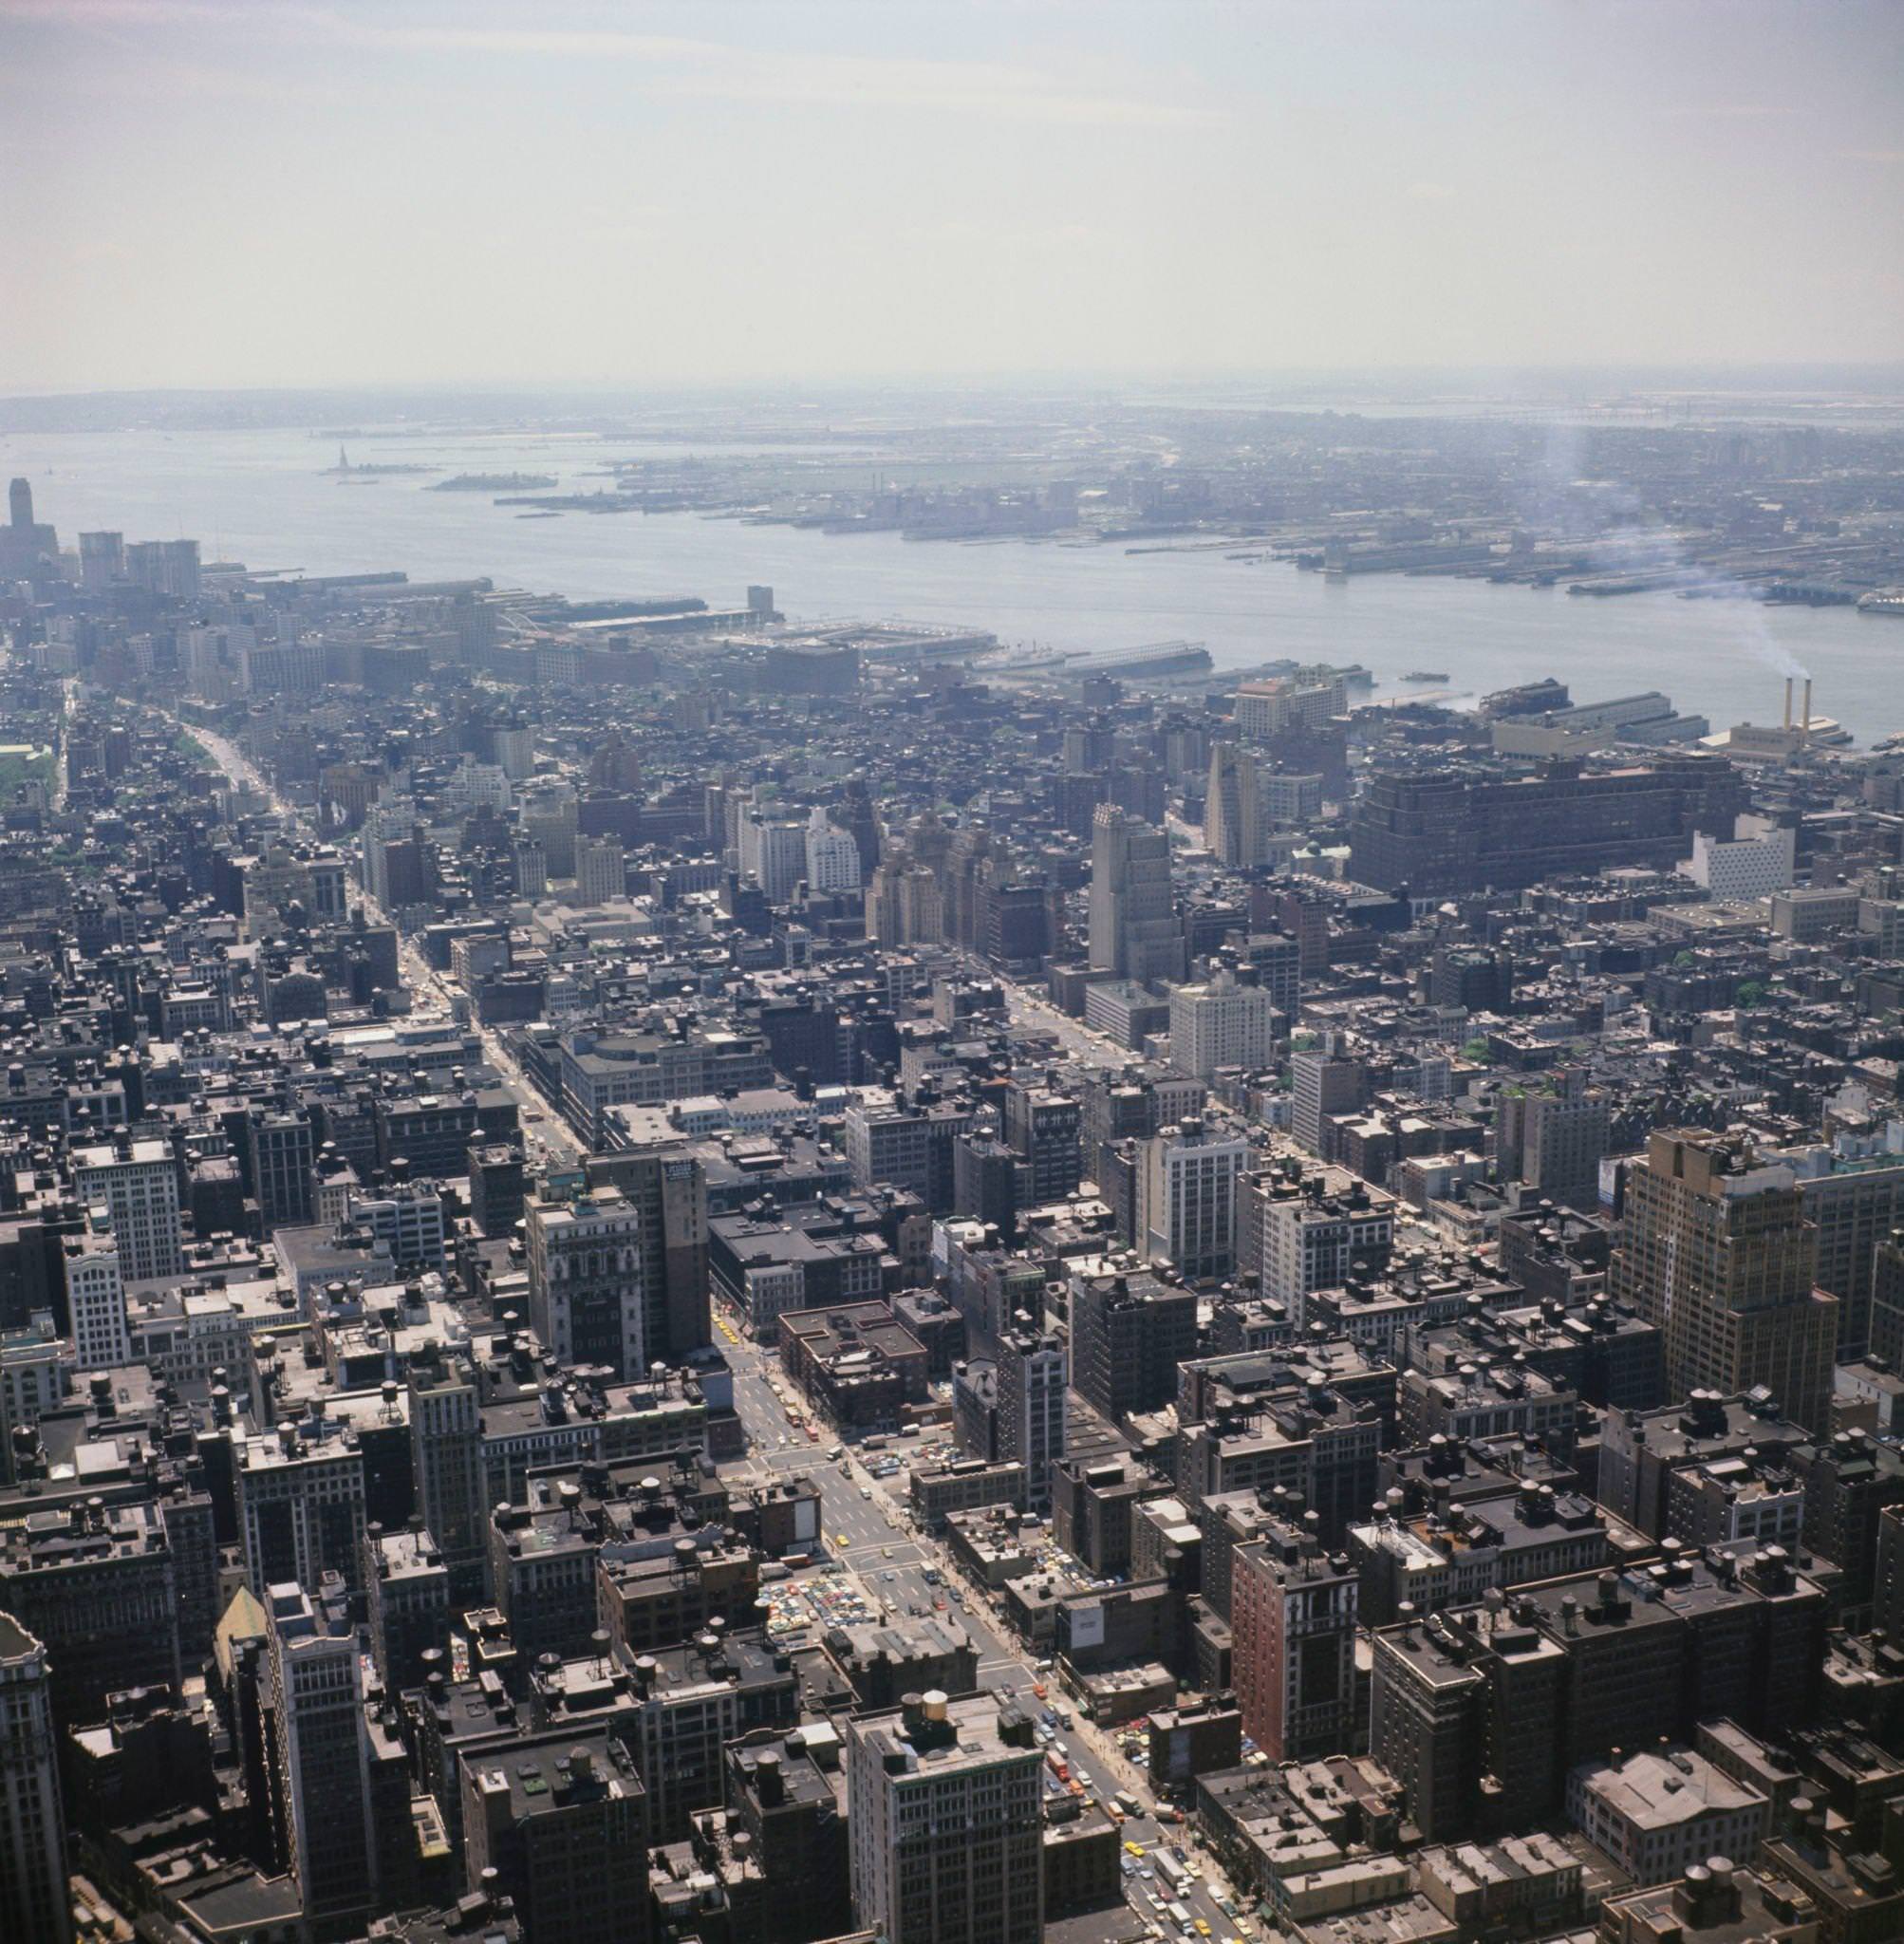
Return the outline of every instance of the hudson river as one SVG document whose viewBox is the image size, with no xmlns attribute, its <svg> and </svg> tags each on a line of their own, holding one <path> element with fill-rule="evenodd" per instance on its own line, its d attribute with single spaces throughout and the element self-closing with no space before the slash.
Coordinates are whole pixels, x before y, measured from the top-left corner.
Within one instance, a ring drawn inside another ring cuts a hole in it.
<svg viewBox="0 0 1904 1944">
<path fill-rule="evenodd" d="M 908 543 L 893 533 L 839 536 L 696 514 L 582 514 L 525 521 L 483 494 L 426 491 L 431 475 L 393 475 L 372 485 L 327 477 L 336 446 L 300 433 L 14 435 L 0 440 L 0 473 L 30 478 L 39 520 L 54 523 L 68 549 L 80 529 L 120 529 L 128 540 L 196 536 L 206 558 L 319 573 L 402 570 L 414 579 L 471 577 L 583 599 L 681 593 L 738 607 L 748 583 L 771 584 L 780 608 L 798 621 L 894 618 L 987 627 L 1005 641 L 1092 651 L 1181 639 L 1204 642 L 1220 668 L 1282 658 L 1364 664 L 1387 695 L 1410 669 L 1447 671 L 1447 686 L 1410 691 L 1465 697 L 1548 674 L 1568 682 L 1577 702 L 1658 688 L 1720 729 L 1741 720 L 1778 720 L 1784 667 L 1804 666 L 1815 678 L 1814 704 L 1865 742 L 1904 729 L 1904 623 L 1840 608 L 1811 609 L 1649 593 L 1598 599 L 1460 579 L 1365 576 L 1338 585 L 1283 563 L 1226 561 L 1221 552 L 1126 554 L 1121 546 Z M 495 435 L 422 434 L 351 443 L 354 462 L 426 461 L 449 471 L 555 473 L 564 491 L 594 491 L 609 457 L 667 456 L 681 449 Z"/>
</svg>

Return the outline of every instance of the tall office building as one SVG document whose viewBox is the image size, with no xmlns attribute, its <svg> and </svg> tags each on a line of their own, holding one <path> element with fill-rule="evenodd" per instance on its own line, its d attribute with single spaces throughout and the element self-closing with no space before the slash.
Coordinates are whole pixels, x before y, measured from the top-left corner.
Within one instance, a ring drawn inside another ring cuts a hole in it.
<svg viewBox="0 0 1904 1944">
<path fill-rule="evenodd" d="M 1129 1413 L 1159 1409 L 1174 1400 L 1179 1378 L 1178 1364 L 1196 1355 L 1198 1301 L 1193 1291 L 1180 1283 L 1163 1281 L 1148 1272 L 1097 1257 L 1073 1261 L 1069 1277 L 1073 1381 L 1077 1392 L 1096 1410 L 1114 1422 Z"/>
<path fill-rule="evenodd" d="M 515 889 L 518 896 L 525 899 L 540 898 L 547 893 L 549 879 L 548 856 L 540 841 L 532 837 L 524 837 L 516 842 L 513 849 Z"/>
<path fill-rule="evenodd" d="M 1347 710 L 1347 682 L 1343 676 L 1330 676 L 1318 681 L 1298 676 L 1243 682 L 1237 690 L 1233 715 L 1240 733 L 1248 740 L 1272 741 L 1290 733 L 1320 729 Z"/>
<path fill-rule="evenodd" d="M 71 1333 L 78 1370 L 84 1372 L 117 1369 L 133 1360 L 119 1254 L 108 1224 L 65 1243 L 65 1271 Z"/>
<path fill-rule="evenodd" d="M 468 1362 L 436 1345 L 427 1345 L 409 1359 L 406 1374 L 413 1470 L 417 1505 L 425 1525 L 438 1545 L 450 1577 L 453 1594 L 459 1599 L 478 1598 L 483 1586 L 488 1507 L 484 1504 L 481 1419 L 475 1374 Z"/>
<path fill-rule="evenodd" d="M 1233 958 L 1244 981 L 1257 984 L 1268 992 L 1272 1005 L 1286 1022 L 1294 1019 L 1299 1008 L 1303 953 L 1298 940 L 1279 931 L 1251 931 L 1245 935 L 1231 934 L 1225 944 L 1225 954 Z"/>
<path fill-rule="evenodd" d="M 1208 1081 L 1221 1068 L 1235 1067 L 1254 1072 L 1270 1064 L 1279 1025 L 1270 993 L 1262 987 L 1240 984 L 1233 970 L 1217 970 L 1205 983 L 1174 986 L 1170 995 L 1170 1060 L 1176 1070 Z"/>
<path fill-rule="evenodd" d="M 355 1631 L 293 1584 L 271 1586 L 265 1603 L 269 1625 L 263 1680 L 273 1815 L 288 1869 L 300 1894 L 305 1923 L 316 1936 L 357 1935 L 352 1926 L 374 1910 L 376 1844 L 370 1823 L 367 1741 Z"/>
<path fill-rule="evenodd" d="M 1239 1253 L 1245 1267 L 1259 1274 L 1262 1294 L 1285 1303 L 1295 1327 L 1304 1327 L 1307 1298 L 1316 1291 L 1343 1287 L 1357 1262 L 1378 1269 L 1385 1263 L 1393 1243 L 1396 1204 L 1393 1197 L 1339 1169 L 1286 1167 L 1248 1178 L 1241 1187 Z"/>
<path fill-rule="evenodd" d="M 1904 1349 L 1904 1344 L 1894 1340 L 1888 1348 L 1876 1339 L 1874 1309 L 1878 1251 L 1904 1215 L 1904 1161 L 1892 1153 L 1840 1155 L 1829 1148 L 1814 1147 L 1781 1152 L 1775 1157 L 1797 1170 L 1805 1214 L 1817 1229 L 1817 1285 L 1840 1299 L 1838 1355 L 1842 1359 L 1856 1357 L 1870 1350 L 1888 1355 Z"/>
<path fill-rule="evenodd" d="M 125 574 L 125 552 L 122 533 L 116 531 L 81 532 L 79 545 L 83 586 L 88 594 L 103 593 Z"/>
<path fill-rule="evenodd" d="M 1074 1193 L 1082 1177 L 1081 1108 L 1077 1100 L 1048 1086 L 1014 1080 L 1006 1089 L 1004 1107 L 1004 1142 L 1028 1164 L 1030 1206 L 1041 1205 Z"/>
<path fill-rule="evenodd" d="M 705 1167 L 686 1139 L 670 1137 L 648 1145 L 591 1157 L 586 1168 L 590 1187 L 612 1186 L 634 1209 L 639 1226 L 644 1325 L 644 1352 L 650 1362 L 663 1359 L 678 1362 L 712 1341 Z"/>
<path fill-rule="evenodd" d="M 1584 1069 L 1556 1069 L 1544 1083 L 1503 1091 L 1499 1100 L 1495 1150 L 1502 1179 L 1522 1182 L 1540 1196 L 1590 1214 L 1597 1206 L 1599 1164 L 1609 1145 L 1609 1106 L 1605 1094 L 1590 1086 Z"/>
<path fill-rule="evenodd" d="M 750 809 L 741 819 L 738 832 L 739 867 L 743 873 L 753 875 L 770 905 L 787 904 L 807 870 L 808 827 L 802 820 Z"/>
<path fill-rule="evenodd" d="M 1041 1511 L 1050 1505 L 1053 1472 L 1065 1454 L 1068 1359 L 1060 1339 L 1023 1328 L 1001 1333 L 997 1362 L 998 1458 L 1025 1465 L 1027 1506 Z"/>
<path fill-rule="evenodd" d="M 73 1157 L 74 1185 L 80 1200 L 88 1206 L 103 1203 L 109 1211 L 122 1276 L 129 1282 L 160 1277 L 178 1278 L 183 1274 L 177 1165 L 169 1146 L 162 1140 L 120 1138 L 118 1142 L 78 1149 Z"/>
<path fill-rule="evenodd" d="M 1252 753 L 1235 741 L 1220 741 L 1211 747 L 1204 825 L 1204 844 L 1220 863 L 1234 869 L 1244 869 L 1266 861 L 1267 850 L 1263 841 L 1267 834 L 1259 762 Z"/>
<path fill-rule="evenodd" d="M 1285 774 L 1243 743 L 1223 740 L 1211 746 L 1204 830 L 1205 846 L 1226 867 L 1244 869 L 1276 861 L 1279 851 L 1292 851 L 1296 841 L 1295 827 L 1317 817 L 1321 812 L 1322 776 Z"/>
<path fill-rule="evenodd" d="M 258 1204 L 261 1225 L 268 1236 L 276 1228 L 306 1224 L 312 1221 L 312 1170 L 317 1144 L 308 1113 L 255 1112 L 246 1118 L 252 1192 Z"/>
<path fill-rule="evenodd" d="M 1631 1304 L 1664 1334 L 1669 1389 L 1678 1396 L 1703 1386 L 1727 1396 L 1763 1384 L 1777 1397 L 1786 1417 L 1821 1435 L 1827 1432 L 1837 1334 L 1838 1299 L 1816 1288 L 1817 1235 L 1791 1168 L 1763 1164 L 1740 1137 L 1682 1130 L 1652 1133 L 1645 1162 L 1630 1170 L 1621 1233 L 1609 1265 L 1608 1294 Z"/>
<path fill-rule="evenodd" d="M 952 1700 L 934 1689 L 898 1708 L 847 1720 L 848 1796 L 853 1907 L 858 1925 L 892 1944 L 1039 1944 L 1043 1931 L 1043 1879 L 1040 1780 L 1042 1758 L 1028 1712 L 983 1693 Z"/>
<path fill-rule="evenodd" d="M 1164 1130 L 1143 1144 L 1139 1153 L 1135 1224 L 1139 1249 L 1151 1259 L 1166 1258 L 1188 1279 L 1227 1276 L 1235 1268 L 1237 1182 L 1252 1151 L 1248 1141 L 1200 1121 L 1186 1120 L 1174 1128 Z"/>
<path fill-rule="evenodd" d="M 615 1188 L 597 1188 L 556 1203 L 538 1200 L 530 1205 L 526 1216 L 531 1320 L 538 1336 L 564 1365 L 597 1365 L 612 1369 L 618 1378 L 629 1380 L 644 1374 L 647 1361 L 646 1315 L 641 1225 L 632 1205 Z"/>
<path fill-rule="evenodd" d="M 1245 1730 L 1274 1762 L 1301 1760 L 1349 1749 L 1355 1717 L 1354 1645 L 1356 1635 L 1358 1579 L 1347 1557 L 1324 1555 L 1317 1533 L 1318 1517 L 1311 1511 L 1302 1525 L 1266 1521 L 1263 1537 L 1235 1547 L 1230 1565 L 1234 1678 Z"/>
<path fill-rule="evenodd" d="M 600 906 L 626 895 L 625 857 L 621 843 L 616 838 L 578 836 L 575 841 L 576 902 L 585 907 Z"/>
<path fill-rule="evenodd" d="M 293 1583 L 316 1591 L 327 1570 L 337 1572 L 347 1587 L 358 1585 L 365 1520 L 364 1455 L 355 1429 L 339 1418 L 324 1419 L 313 1405 L 313 1416 L 296 1420 L 287 1417 L 271 1430 L 246 1436 L 234 1430 L 232 1436 L 237 1518 L 251 1590 L 262 1599 L 272 1586 Z"/>
<path fill-rule="evenodd" d="M 832 825 L 824 807 L 813 808 L 805 834 L 806 862 L 805 874 L 811 890 L 816 894 L 858 890 L 862 882 L 860 849 L 853 836 Z"/>
<path fill-rule="evenodd" d="M 1296 1051 L 1291 1055 L 1291 1131 L 1296 1140 L 1311 1152 L 1323 1154 L 1326 1125 L 1333 1115 L 1353 1112 L 1365 1103 L 1369 1079 L 1361 1062 L 1337 1051 L 1333 1034 L 1324 1034 L 1322 1046 Z"/>
<path fill-rule="evenodd" d="M 1168 842 L 1166 832 L 1111 806 L 1099 805 L 1093 822 L 1092 877 L 1089 894 L 1091 967 L 1139 981 L 1182 980 L 1185 968 L 1185 941 L 1175 909 Z"/>
<path fill-rule="evenodd" d="M 65 1944 L 71 1934 L 55 1729 L 49 1696 L 47 1656 L 41 1643 L 9 1616 L 0 1612 L 0 1937 L 47 1944 Z"/>
</svg>

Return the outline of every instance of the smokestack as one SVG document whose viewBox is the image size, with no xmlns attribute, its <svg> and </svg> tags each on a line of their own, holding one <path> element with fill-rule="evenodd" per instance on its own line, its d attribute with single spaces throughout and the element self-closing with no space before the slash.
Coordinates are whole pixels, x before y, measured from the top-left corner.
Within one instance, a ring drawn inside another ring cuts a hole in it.
<svg viewBox="0 0 1904 1944">
<path fill-rule="evenodd" d="M 1804 680 L 1803 692 L 1801 735 L 1803 739 L 1808 741 L 1811 727 L 1812 706 L 1812 679 L 1807 675 Z"/>
<path fill-rule="evenodd" d="M 1794 678 L 1787 676 L 1784 686 L 1784 705 L 1783 727 L 1788 732 L 1792 726 L 1794 685 Z"/>
</svg>

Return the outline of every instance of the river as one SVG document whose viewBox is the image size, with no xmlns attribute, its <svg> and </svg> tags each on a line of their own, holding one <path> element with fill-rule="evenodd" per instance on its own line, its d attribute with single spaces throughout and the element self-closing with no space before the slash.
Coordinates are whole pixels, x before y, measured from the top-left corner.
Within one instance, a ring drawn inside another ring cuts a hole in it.
<svg viewBox="0 0 1904 1944">
<path fill-rule="evenodd" d="M 417 579 L 475 576 L 579 599 L 696 593 L 716 606 L 739 605 L 747 584 L 770 584 L 782 609 L 798 620 L 898 618 L 991 628 L 1003 640 L 1090 651 L 1186 638 L 1205 643 L 1220 668 L 1280 658 L 1363 664 L 1378 674 L 1377 694 L 1410 692 L 1398 679 L 1411 669 L 1446 670 L 1456 697 L 1552 674 L 1582 702 L 1657 688 L 1719 727 L 1778 719 L 1786 666 L 1811 671 L 1817 710 L 1836 717 L 1862 742 L 1904 729 L 1904 623 L 1836 608 L 1774 608 L 1652 593 L 1596 599 L 1469 580 L 1366 576 L 1336 584 L 1281 563 L 1229 561 L 1219 551 L 1126 553 L 1120 546 L 909 543 L 893 533 L 838 536 L 692 514 L 578 514 L 525 521 L 483 494 L 432 492 L 422 475 L 347 484 L 327 475 L 335 444 L 295 432 L 15 435 L 0 439 L 0 472 L 30 478 L 39 519 L 55 523 L 66 547 L 80 529 L 120 529 L 128 540 L 196 536 L 210 558 L 319 573 L 401 569 Z M 607 458 L 679 453 L 682 448 L 492 434 L 442 433 L 352 442 L 354 461 L 428 461 L 453 471 L 556 473 L 564 490 L 594 490 Z"/>
</svg>

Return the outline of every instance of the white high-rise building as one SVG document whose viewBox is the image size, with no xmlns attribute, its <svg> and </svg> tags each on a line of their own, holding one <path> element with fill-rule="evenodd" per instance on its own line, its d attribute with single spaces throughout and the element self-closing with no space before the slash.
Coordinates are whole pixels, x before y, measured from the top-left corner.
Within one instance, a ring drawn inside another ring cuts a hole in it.
<svg viewBox="0 0 1904 1944">
<path fill-rule="evenodd" d="M 951 1700 L 936 1689 L 895 1709 L 847 1720 L 848 1813 L 852 1897 L 856 1924 L 892 1944 L 1039 1944 L 1043 1924 L 1041 1752 L 1028 1712 L 984 1692 Z"/>
<path fill-rule="evenodd" d="M 128 1283 L 159 1277 L 177 1278 L 183 1274 L 177 1168 L 169 1145 L 159 1139 L 121 1140 L 80 1149 L 73 1157 L 75 1190 L 87 1205 L 103 1204 L 109 1211 L 121 1274 Z"/>
<path fill-rule="evenodd" d="M 118 1249 L 110 1232 L 110 1222 L 102 1208 L 90 1233 L 65 1243 L 65 1267 L 69 1312 L 78 1371 L 116 1370 L 133 1360 Z"/>
<path fill-rule="evenodd" d="M 1205 984 L 1175 986 L 1170 995 L 1171 1064 L 1179 1071 L 1207 1081 L 1221 1068 L 1259 1069 L 1271 1063 L 1278 1032 L 1278 1017 L 1269 992 L 1262 987 L 1241 985 L 1232 970 L 1218 970 Z"/>
<path fill-rule="evenodd" d="M 754 876 L 770 905 L 785 904 L 807 872 L 808 827 L 800 821 L 752 809 L 742 818 L 739 830 L 739 862 L 742 872 Z"/>
<path fill-rule="evenodd" d="M 831 825 L 823 807 L 815 807 L 806 832 L 806 877 L 811 890 L 819 893 L 854 890 L 861 887 L 861 865 L 858 847 L 852 836 Z"/>
<path fill-rule="evenodd" d="M 1764 898 L 1792 886 L 1795 875 L 1795 832 L 1761 815 L 1742 814 L 1735 819 L 1734 832 L 1728 839 L 1699 832 L 1692 837 L 1692 857 L 1679 867 L 1681 872 L 1708 890 L 1714 900 L 1721 903 Z"/>
<path fill-rule="evenodd" d="M 1136 1226 L 1140 1246 L 1151 1259 L 1166 1258 L 1190 1279 L 1230 1275 L 1235 1263 L 1237 1184 L 1252 1151 L 1248 1141 L 1197 1121 L 1186 1121 L 1177 1128 L 1162 1131 L 1143 1145 L 1138 1171 Z"/>
</svg>

